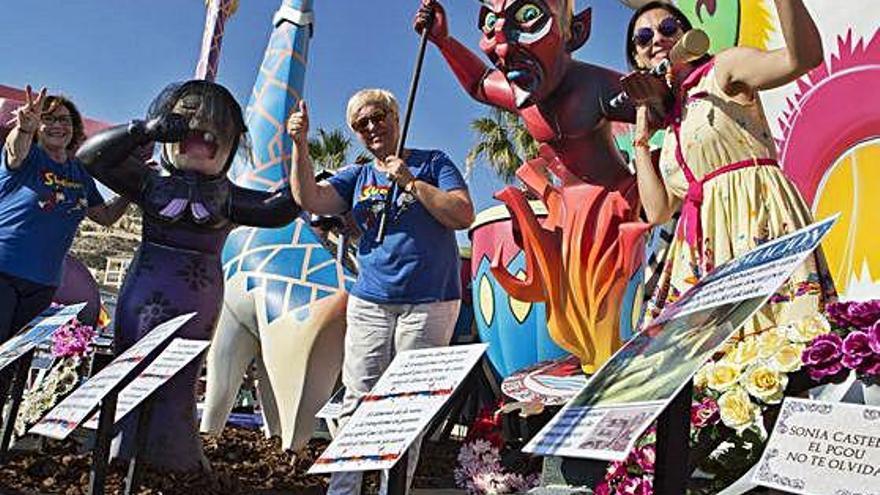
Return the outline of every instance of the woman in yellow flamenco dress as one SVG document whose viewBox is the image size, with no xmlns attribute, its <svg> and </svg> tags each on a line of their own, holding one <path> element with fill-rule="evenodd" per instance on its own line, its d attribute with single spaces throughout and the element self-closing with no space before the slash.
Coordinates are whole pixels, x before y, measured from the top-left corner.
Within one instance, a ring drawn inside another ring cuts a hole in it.
<svg viewBox="0 0 880 495">
<path fill-rule="evenodd" d="M 812 214 L 795 186 L 788 180 L 776 160 L 775 146 L 757 91 L 780 86 L 799 77 L 822 61 L 822 45 L 816 28 L 801 0 L 775 0 L 787 47 L 770 52 L 738 46 L 674 69 L 671 110 L 666 119 L 668 126 L 658 166 L 652 161 L 648 143 L 663 95 L 670 92 L 662 80 L 639 71 L 625 78 L 623 85 L 638 107 L 634 145 L 636 170 L 640 194 L 649 222 L 659 224 L 667 221 L 679 206 L 682 214 L 667 253 L 665 265 L 645 311 L 645 322 L 650 321 L 715 267 L 771 239 L 783 236 L 813 222 Z M 747 336 L 778 325 L 798 321 L 823 309 L 836 295 L 821 249 L 807 259 L 739 334 Z M 652 2 L 637 10 L 629 24 L 628 55 L 633 66 L 647 70 L 666 60 L 673 45 L 691 27 L 684 15 L 668 3 Z"/>
</svg>

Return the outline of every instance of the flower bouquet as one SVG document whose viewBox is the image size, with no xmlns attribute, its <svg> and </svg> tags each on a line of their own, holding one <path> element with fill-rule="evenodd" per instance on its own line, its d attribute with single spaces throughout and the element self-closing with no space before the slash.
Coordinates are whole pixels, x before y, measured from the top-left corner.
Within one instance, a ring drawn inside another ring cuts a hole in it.
<svg viewBox="0 0 880 495">
<path fill-rule="evenodd" d="M 802 355 L 804 365 L 811 379 L 817 382 L 833 379 L 845 378 L 850 372 L 855 372 L 860 380 L 869 385 L 876 385 L 880 379 L 880 300 L 871 300 L 864 302 L 841 302 L 829 304 L 826 310 L 831 326 L 831 332 L 814 338 L 809 343 Z"/>
<path fill-rule="evenodd" d="M 74 319 L 56 330 L 52 337 L 51 352 L 56 361 L 43 379 L 36 382 L 24 392 L 20 410 L 16 418 L 15 427 L 16 434 L 21 436 L 47 412 L 77 387 L 85 373 L 85 367 L 92 350 L 90 344 L 96 333 L 93 327 L 81 324 L 78 320 Z"/>
<path fill-rule="evenodd" d="M 706 493 L 714 493 L 739 478 L 759 459 L 779 406 L 785 396 L 796 396 L 815 386 L 843 381 L 852 370 L 866 383 L 876 384 L 880 379 L 880 300 L 866 302 L 834 303 L 828 306 L 825 314 L 817 314 L 734 341 L 701 367 L 694 377 L 694 393 L 691 411 L 691 466 L 713 476 Z M 604 480 L 595 490 L 597 494 L 648 494 L 653 480 L 653 458 L 656 433 L 652 426 L 640 439 L 627 460 L 610 464 Z"/>
<path fill-rule="evenodd" d="M 524 493 L 538 485 L 539 475 L 536 471 L 529 474 L 524 473 L 523 466 L 515 466 L 512 470 L 510 465 L 515 463 L 510 460 L 506 454 L 516 454 L 518 449 L 505 449 L 504 441 L 501 431 L 501 418 L 491 407 L 481 411 L 470 428 L 457 457 L 458 465 L 454 471 L 454 478 L 457 486 L 471 495 L 486 495 Z"/>
</svg>

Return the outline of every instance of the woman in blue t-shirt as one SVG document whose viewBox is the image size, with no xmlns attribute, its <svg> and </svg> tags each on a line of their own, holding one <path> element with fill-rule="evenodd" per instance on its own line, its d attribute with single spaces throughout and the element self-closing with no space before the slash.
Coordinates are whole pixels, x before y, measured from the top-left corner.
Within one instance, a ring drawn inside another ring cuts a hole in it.
<svg viewBox="0 0 880 495">
<path fill-rule="evenodd" d="M 462 175 L 442 151 L 407 149 L 400 158 L 395 152 L 400 138 L 398 105 L 392 94 L 384 90 L 361 90 L 350 99 L 347 109 L 347 123 L 374 159 L 370 163 L 345 167 L 327 181 L 316 182 L 308 151 L 308 112 L 303 101 L 287 122 L 288 132 L 294 141 L 291 186 L 294 198 L 304 209 L 313 213 L 332 215 L 350 211 L 361 231 L 357 254 L 359 273 L 348 300 L 343 377 L 346 393 L 343 404 L 343 415 L 350 415 L 386 369 L 396 352 L 412 349 L 443 346 L 449 343 L 459 311 L 461 292 L 458 251 L 454 231 L 469 227 L 474 218 L 473 206 Z M 361 473 L 333 473 L 328 491 L 332 495 L 360 493 Z M 377 242 L 378 218 L 386 205 L 385 196 L 396 191 L 387 219 L 386 235 L 383 242 Z M 417 459 L 419 442 L 414 442 L 409 455 L 408 487 Z"/>
<path fill-rule="evenodd" d="M 105 226 L 111 225 L 123 214 L 128 203 L 122 199 L 105 204 L 93 180 L 73 157 L 77 148 L 84 138 L 84 129 L 81 115 L 71 100 L 58 96 L 47 96 L 45 87 L 35 97 L 28 85 L 25 104 L 15 111 L 16 122 L 6 139 L 0 158 L 0 344 L 11 337 L 25 324 L 49 305 L 61 278 L 63 259 L 70 247 L 79 224 L 85 216 Z"/>
</svg>

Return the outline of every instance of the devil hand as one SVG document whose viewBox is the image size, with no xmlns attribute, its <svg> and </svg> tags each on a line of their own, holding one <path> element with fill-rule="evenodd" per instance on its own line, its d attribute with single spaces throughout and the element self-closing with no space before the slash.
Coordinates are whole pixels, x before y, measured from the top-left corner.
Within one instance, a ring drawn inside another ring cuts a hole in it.
<svg viewBox="0 0 880 495">
<path fill-rule="evenodd" d="M 414 20 L 414 29 L 421 34 L 426 26 L 430 24 L 430 30 L 428 34 L 429 39 L 436 44 L 445 40 L 448 36 L 448 28 L 445 11 L 441 4 L 435 0 L 423 0 Z"/>
</svg>

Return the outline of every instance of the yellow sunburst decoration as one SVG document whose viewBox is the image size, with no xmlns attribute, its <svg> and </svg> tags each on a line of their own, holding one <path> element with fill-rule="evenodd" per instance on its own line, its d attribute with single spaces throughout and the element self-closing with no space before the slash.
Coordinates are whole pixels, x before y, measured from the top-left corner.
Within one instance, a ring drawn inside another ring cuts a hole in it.
<svg viewBox="0 0 880 495">
<path fill-rule="evenodd" d="M 740 0 L 740 14 L 739 37 L 738 44 L 741 46 L 747 46 L 765 50 L 769 48 L 770 35 L 776 30 L 771 12 L 764 0 Z"/>
</svg>

